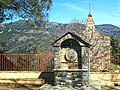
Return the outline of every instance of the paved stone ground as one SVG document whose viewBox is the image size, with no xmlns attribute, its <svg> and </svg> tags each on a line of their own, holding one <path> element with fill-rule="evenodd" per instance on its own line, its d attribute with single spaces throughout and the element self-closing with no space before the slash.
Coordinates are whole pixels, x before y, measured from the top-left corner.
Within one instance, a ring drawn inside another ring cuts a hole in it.
<svg viewBox="0 0 120 90">
<path fill-rule="evenodd" d="M 63 87 L 55 86 L 51 86 L 46 84 L 42 86 L 38 89 L 41 90 L 120 90 L 120 85 L 119 87 L 115 87 L 113 88 L 103 86 L 100 88 L 96 88 L 92 86 L 87 86 L 89 87 L 84 86 L 80 88 L 76 87 L 75 88 L 69 87 Z"/>
<path fill-rule="evenodd" d="M 102 86 L 101 89 L 96 89 L 89 87 L 85 88 L 87 87 L 77 88 L 73 88 L 61 87 L 53 86 L 46 84 L 42 86 L 36 86 L 28 85 L 24 86 L 22 85 L 23 86 L 19 85 L 15 86 L 16 85 L 4 86 L 0 86 L 0 90 L 120 90 L 120 86 L 117 86 L 113 88 Z"/>
</svg>

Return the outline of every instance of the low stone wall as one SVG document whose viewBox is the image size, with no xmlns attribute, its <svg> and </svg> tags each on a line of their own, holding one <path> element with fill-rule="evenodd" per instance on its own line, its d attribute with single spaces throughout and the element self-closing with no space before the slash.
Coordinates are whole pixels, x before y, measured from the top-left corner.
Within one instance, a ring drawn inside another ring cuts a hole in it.
<svg viewBox="0 0 120 90">
<path fill-rule="evenodd" d="M 31 71 L 0 71 L 0 79 L 19 79 L 30 78 L 28 79 L 32 78 L 30 79 L 35 78 L 39 78 L 39 77 L 41 74 L 41 72 Z"/>
<path fill-rule="evenodd" d="M 30 85 L 28 84 L 33 85 L 41 85 L 45 84 L 45 80 L 41 78 L 41 74 L 42 72 L 27 71 L 0 71 L 0 84 L 15 84 L 16 85 L 17 84 Z"/>
<path fill-rule="evenodd" d="M 120 73 L 101 73 L 95 72 L 91 72 L 90 75 L 90 81 L 98 84 L 108 86 L 113 87 L 117 85 L 120 85 Z"/>
<path fill-rule="evenodd" d="M 116 81 L 120 81 L 120 73 L 114 73 L 116 74 L 112 73 L 95 73 L 97 72 L 93 73 L 94 72 L 90 73 L 90 80 L 103 80 Z"/>
<path fill-rule="evenodd" d="M 11 83 L 15 84 L 13 83 L 24 84 L 36 84 L 34 85 L 40 84 L 40 85 L 45 83 L 52 84 L 53 86 L 54 82 L 54 73 L 52 72 L 45 72 L 31 71 L 0 71 L 0 83 Z"/>
<path fill-rule="evenodd" d="M 0 84 L 7 84 L 8 86 L 8 84 L 21 85 L 41 85 L 45 84 L 45 80 L 41 79 L 0 79 Z"/>
<path fill-rule="evenodd" d="M 32 79 L 30 80 L 35 79 L 41 78 L 50 83 L 52 82 L 52 84 L 54 80 L 52 79 L 54 79 L 53 76 L 54 75 L 53 72 L 42 72 L 44 73 L 40 72 L 28 71 L 16 71 L 18 72 L 14 71 L 0 71 L 0 80 L 3 80 L 1 81 L 5 80 L 10 79 L 8 80 L 12 79 L 10 80 L 17 79 L 23 79 L 21 80 L 26 79 Z M 113 87 L 117 85 L 120 85 L 120 73 L 114 73 L 116 74 L 112 73 L 105 73 L 95 72 L 91 72 L 90 75 L 90 82 L 96 83 L 96 84 L 108 86 Z"/>
</svg>

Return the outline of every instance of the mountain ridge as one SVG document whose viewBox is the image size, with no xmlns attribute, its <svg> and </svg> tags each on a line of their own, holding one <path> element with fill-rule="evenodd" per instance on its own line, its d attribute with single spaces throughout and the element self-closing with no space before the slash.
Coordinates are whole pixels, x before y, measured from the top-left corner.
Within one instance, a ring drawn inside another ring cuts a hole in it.
<svg viewBox="0 0 120 90">
<path fill-rule="evenodd" d="M 27 21 L 21 21 L 23 20 L 12 23 L 6 24 L 0 24 L 0 40 L 1 42 L 5 42 L 7 47 L 7 52 L 5 53 L 12 53 L 10 54 L 16 53 L 14 54 L 33 53 L 44 53 L 53 52 L 53 46 L 52 48 L 51 43 L 61 36 L 63 34 L 67 32 L 69 28 L 70 24 L 71 23 L 65 24 L 53 22 L 48 22 L 45 27 L 45 30 L 35 30 L 33 24 Z M 100 25 L 96 25 L 96 29 L 100 32 L 106 35 L 113 35 L 120 39 L 120 28 L 116 26 L 109 24 L 104 24 Z M 81 27 L 77 27 L 80 28 L 85 26 L 83 24 L 79 24 L 77 25 Z M 78 30 L 72 30 L 78 33 L 81 32 Z"/>
</svg>

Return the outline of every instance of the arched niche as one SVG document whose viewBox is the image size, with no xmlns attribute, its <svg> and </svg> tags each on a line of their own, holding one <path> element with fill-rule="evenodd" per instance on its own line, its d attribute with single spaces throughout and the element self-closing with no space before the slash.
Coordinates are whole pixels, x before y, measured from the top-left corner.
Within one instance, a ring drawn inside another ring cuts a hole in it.
<svg viewBox="0 0 120 90">
<path fill-rule="evenodd" d="M 82 50 L 81 47 L 78 41 L 74 39 L 68 39 L 64 40 L 61 44 L 61 49 L 64 48 L 74 49 L 77 53 L 78 63 L 78 69 L 82 69 L 82 52 L 81 54 Z"/>
</svg>

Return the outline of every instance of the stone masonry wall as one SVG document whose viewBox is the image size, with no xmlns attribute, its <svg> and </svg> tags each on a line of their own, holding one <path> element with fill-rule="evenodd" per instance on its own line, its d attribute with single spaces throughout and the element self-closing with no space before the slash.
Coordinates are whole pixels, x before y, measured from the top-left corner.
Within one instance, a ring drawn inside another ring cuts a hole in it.
<svg viewBox="0 0 120 90">
<path fill-rule="evenodd" d="M 74 71 L 68 72 L 64 71 L 66 72 L 61 71 L 63 72 L 55 72 L 56 80 L 55 78 L 56 82 L 55 80 L 56 84 L 57 85 L 66 86 L 75 87 L 73 86 L 77 86 L 80 87 L 78 86 L 88 85 L 88 75 L 87 77 L 86 72 Z"/>
<path fill-rule="evenodd" d="M 94 32 L 90 32 L 87 30 L 85 30 L 82 35 L 86 38 L 85 39 L 91 44 L 89 55 L 90 53 L 89 57 L 90 55 L 90 71 L 94 72 L 105 71 L 109 71 L 110 59 L 111 59 L 110 55 L 111 51 L 111 47 L 110 42 L 111 41 L 110 37 L 102 34 L 96 30 Z M 82 54 L 87 53 L 89 53 L 85 51 L 87 50 L 82 51 L 85 52 Z"/>
</svg>

